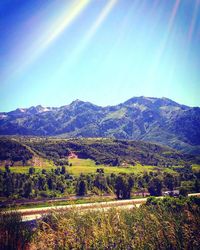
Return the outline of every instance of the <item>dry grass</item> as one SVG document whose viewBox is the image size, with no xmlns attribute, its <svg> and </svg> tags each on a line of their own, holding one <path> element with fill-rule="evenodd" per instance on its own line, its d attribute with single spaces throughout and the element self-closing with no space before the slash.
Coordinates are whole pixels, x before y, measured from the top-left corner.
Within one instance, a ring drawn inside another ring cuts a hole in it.
<svg viewBox="0 0 200 250">
<path fill-rule="evenodd" d="M 198 205 L 186 205 L 182 207 L 175 207 L 171 209 L 161 206 L 156 207 L 152 206 L 143 206 L 139 208 L 135 208 L 130 210 L 123 210 L 111 209 L 107 211 L 92 211 L 81 213 L 77 210 L 71 210 L 64 213 L 53 213 L 42 220 L 39 224 L 39 228 L 32 244 L 32 249 L 80 249 L 139 249 L 198 249 L 200 242 L 200 210 Z"/>
</svg>

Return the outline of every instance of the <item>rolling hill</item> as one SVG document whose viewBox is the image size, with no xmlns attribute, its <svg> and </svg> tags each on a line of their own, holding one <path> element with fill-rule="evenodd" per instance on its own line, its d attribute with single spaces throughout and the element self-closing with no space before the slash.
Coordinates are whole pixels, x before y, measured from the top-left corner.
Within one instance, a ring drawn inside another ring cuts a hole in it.
<svg viewBox="0 0 200 250">
<path fill-rule="evenodd" d="M 196 163 L 200 163 L 200 158 L 196 156 L 181 153 L 168 147 L 146 142 L 122 140 L 105 138 L 90 138 L 69 139 L 47 138 L 18 137 L 10 138 L 2 137 L 4 138 L 0 138 L 0 165 L 9 165 L 13 166 L 30 165 L 35 165 L 34 161 L 36 157 L 42 161 L 46 160 L 54 162 L 55 165 L 60 166 L 68 164 L 68 160 L 72 154 L 81 159 L 90 159 L 95 161 L 96 165 L 103 164 L 113 166 L 134 165 L 139 164 L 166 167 L 174 165 L 186 165 Z M 37 160 L 36 165 L 37 167 L 38 162 Z"/>
</svg>

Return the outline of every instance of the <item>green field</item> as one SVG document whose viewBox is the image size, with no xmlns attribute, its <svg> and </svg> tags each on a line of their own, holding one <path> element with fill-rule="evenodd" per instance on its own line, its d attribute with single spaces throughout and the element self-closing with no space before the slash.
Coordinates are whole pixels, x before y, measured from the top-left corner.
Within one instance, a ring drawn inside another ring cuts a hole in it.
<svg viewBox="0 0 200 250">
<path fill-rule="evenodd" d="M 200 172 L 200 165 L 196 164 L 193 164 L 192 166 L 192 170 L 195 172 Z"/>
<path fill-rule="evenodd" d="M 34 166 L 36 172 L 41 172 L 43 168 L 44 169 L 48 171 L 52 170 L 50 169 L 54 169 L 57 167 L 50 161 L 45 161 L 45 162 L 44 166 Z M 29 172 L 29 168 L 32 166 L 12 166 L 14 167 L 10 167 L 11 171 L 15 173 L 27 173 Z M 0 170 L 1 168 L 4 172 L 5 168 L 4 166 L 0 166 Z"/>
<path fill-rule="evenodd" d="M 124 173 L 131 174 L 129 173 L 140 174 L 146 172 L 148 173 L 160 170 L 160 171 L 175 174 L 177 173 L 173 170 L 169 168 L 160 168 L 153 166 L 146 166 L 148 165 L 143 166 L 139 164 L 138 164 L 134 166 L 129 165 L 127 166 L 121 166 L 117 167 L 102 165 L 96 165 L 94 161 L 89 159 L 70 159 L 69 162 L 73 165 L 71 166 L 66 166 L 68 172 L 73 175 L 78 176 L 82 173 L 85 174 L 94 174 L 98 168 L 103 168 L 105 174 L 109 174 L 113 173 L 117 174 L 120 173 Z M 11 171 L 17 173 L 28 173 L 30 166 L 13 166 L 15 167 L 10 167 Z M 41 172 L 43 168 L 49 171 L 56 168 L 57 167 L 50 162 L 48 162 L 48 165 L 46 162 L 45 166 L 34 166 L 36 172 Z M 5 168 L 1 166 L 0 169 L 5 170 Z M 197 168 L 197 165 L 194 167 Z"/>
<path fill-rule="evenodd" d="M 144 166 L 140 165 L 130 166 L 123 166 L 125 167 L 119 166 L 119 167 L 100 165 L 97 166 L 94 161 L 93 161 L 89 159 L 85 160 L 86 159 L 72 159 L 68 162 L 72 163 L 72 165 L 73 166 L 69 167 L 69 173 L 75 175 L 80 175 L 81 173 L 88 174 L 95 173 L 98 168 L 102 168 L 104 169 L 104 173 L 107 174 L 115 173 L 116 174 L 120 173 L 124 173 L 131 174 L 129 173 L 139 174 L 145 172 L 156 171 L 156 168 L 153 166 Z"/>
</svg>

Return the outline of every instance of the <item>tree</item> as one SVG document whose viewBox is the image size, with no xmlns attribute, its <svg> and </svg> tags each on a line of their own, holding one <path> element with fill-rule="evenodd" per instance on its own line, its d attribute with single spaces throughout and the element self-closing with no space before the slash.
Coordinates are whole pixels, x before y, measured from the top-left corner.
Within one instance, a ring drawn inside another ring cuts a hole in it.
<svg viewBox="0 0 200 250">
<path fill-rule="evenodd" d="M 125 198 L 128 199 L 132 198 L 131 197 L 131 191 L 134 185 L 134 179 L 130 176 L 128 179 L 127 187 L 126 192 Z"/>
<path fill-rule="evenodd" d="M 102 191 L 106 191 L 108 190 L 107 181 L 103 174 L 99 174 L 97 175 L 96 176 L 94 182 L 94 186 L 98 188 L 98 189 Z"/>
<path fill-rule="evenodd" d="M 46 169 L 42 169 L 42 174 L 46 174 L 47 173 Z"/>
<path fill-rule="evenodd" d="M 13 194 L 14 189 L 13 188 L 13 184 L 12 180 L 10 176 L 8 176 L 4 179 L 3 186 L 3 194 L 7 197 L 8 197 Z"/>
<path fill-rule="evenodd" d="M 32 183 L 29 181 L 25 183 L 24 188 L 24 196 L 25 198 L 29 198 L 31 193 L 32 193 Z"/>
<path fill-rule="evenodd" d="M 188 195 L 188 191 L 185 187 L 181 187 L 179 191 L 179 195 L 186 197 Z"/>
<path fill-rule="evenodd" d="M 116 179 L 115 186 L 115 192 L 118 199 L 122 199 L 123 197 L 124 187 L 125 189 L 124 185 L 124 181 L 122 176 L 118 176 Z"/>
<path fill-rule="evenodd" d="M 56 175 L 60 175 L 60 168 L 59 167 L 55 169 L 55 173 Z"/>
<path fill-rule="evenodd" d="M 62 166 L 61 170 L 61 174 L 65 174 L 66 172 L 66 167 L 64 166 Z"/>
<path fill-rule="evenodd" d="M 200 181 L 196 179 L 194 183 L 194 192 L 198 192 L 196 193 L 200 192 Z"/>
<path fill-rule="evenodd" d="M 87 185 L 85 181 L 86 180 L 81 180 L 78 182 L 77 191 L 77 195 L 79 196 L 83 196 L 87 194 Z"/>
<path fill-rule="evenodd" d="M 139 189 L 143 189 L 144 187 L 144 179 L 142 178 L 141 177 L 138 181 L 138 187 Z"/>
<path fill-rule="evenodd" d="M 162 194 L 162 185 L 163 187 L 162 182 L 159 178 L 155 177 L 157 178 L 154 178 L 150 181 L 148 189 L 151 196 L 161 196 Z"/>
<path fill-rule="evenodd" d="M 5 168 L 6 173 L 10 173 L 11 172 L 10 169 L 9 165 L 6 165 Z"/>
<path fill-rule="evenodd" d="M 30 168 L 29 169 L 29 174 L 32 175 L 35 173 L 35 169 L 36 168 L 32 167 Z"/>
<path fill-rule="evenodd" d="M 47 180 L 48 188 L 51 190 L 55 190 L 56 189 L 56 185 L 52 177 L 51 177 Z"/>
<path fill-rule="evenodd" d="M 96 171 L 98 173 L 103 174 L 104 172 L 104 168 L 97 168 Z"/>
<path fill-rule="evenodd" d="M 173 176 L 171 174 L 167 174 L 164 179 L 164 183 L 167 188 L 171 191 L 173 191 L 173 190 L 175 186 L 175 180 Z"/>
<path fill-rule="evenodd" d="M 115 187 L 115 192 L 117 196 L 118 199 L 130 199 L 132 187 L 134 186 L 134 179 L 131 177 L 127 178 L 127 176 L 123 175 L 125 176 L 120 175 L 116 178 Z"/>
<path fill-rule="evenodd" d="M 121 162 L 120 164 L 120 159 L 118 158 L 116 158 L 113 163 L 113 166 L 120 166 Z"/>
<path fill-rule="evenodd" d="M 47 181 L 45 177 L 45 176 L 40 175 L 38 179 L 38 188 L 40 191 L 45 190 L 46 190 L 46 189 L 45 185 L 48 183 L 46 183 Z"/>
<path fill-rule="evenodd" d="M 8 213 L 0 212 L 0 230 L 1 234 L 0 241 L 0 249 L 4 250 L 13 249 L 29 249 L 29 245 L 28 243 L 30 242 L 33 235 L 33 230 L 29 223 L 24 223 L 22 220 L 22 216 L 20 213 L 13 211 L 14 212 L 9 211 Z"/>
<path fill-rule="evenodd" d="M 65 186 L 63 182 L 61 181 L 60 180 L 57 184 L 56 190 L 57 189 L 58 190 L 62 193 L 64 193 L 65 189 Z"/>
</svg>

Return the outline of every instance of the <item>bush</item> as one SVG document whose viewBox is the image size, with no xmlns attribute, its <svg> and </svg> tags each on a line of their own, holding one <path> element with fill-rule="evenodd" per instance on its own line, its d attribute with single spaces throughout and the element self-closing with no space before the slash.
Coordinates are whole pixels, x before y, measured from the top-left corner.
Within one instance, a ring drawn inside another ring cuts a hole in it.
<svg viewBox="0 0 200 250">
<path fill-rule="evenodd" d="M 180 195 L 186 197 L 188 195 L 188 191 L 187 188 L 183 187 L 181 187 L 179 193 Z"/>
<path fill-rule="evenodd" d="M 26 249 L 28 246 L 32 238 L 33 234 L 31 227 L 27 224 L 23 222 L 20 214 L 16 212 L 10 212 L 6 213 L 0 212 L 0 249 L 3 250 Z"/>
</svg>

